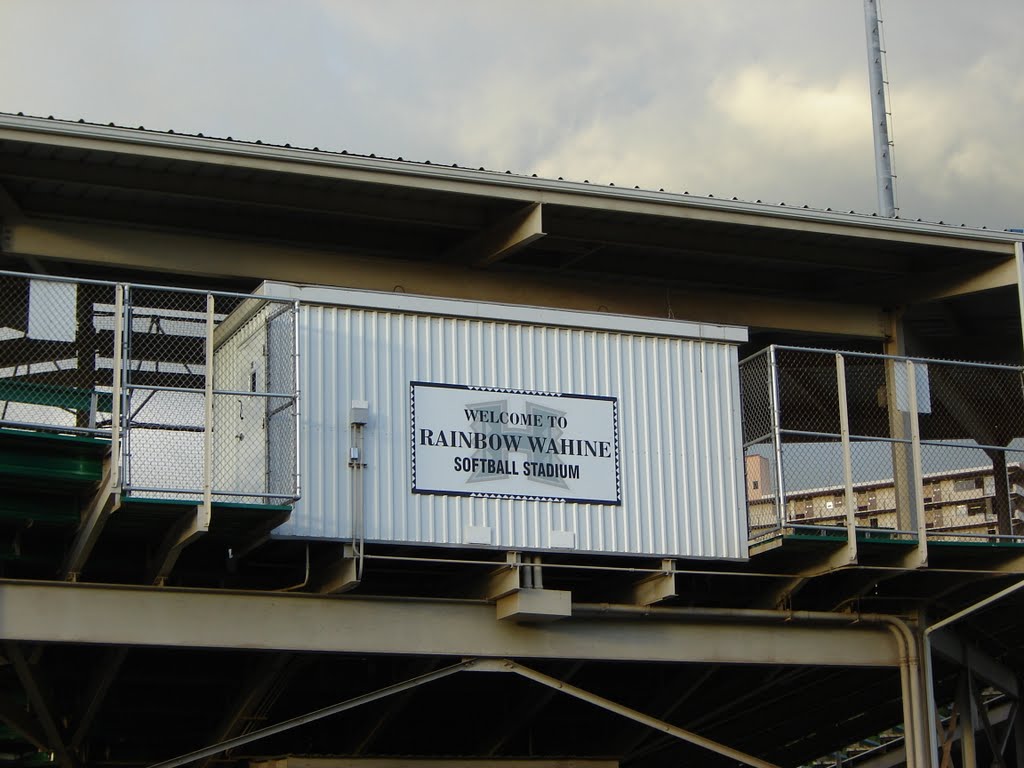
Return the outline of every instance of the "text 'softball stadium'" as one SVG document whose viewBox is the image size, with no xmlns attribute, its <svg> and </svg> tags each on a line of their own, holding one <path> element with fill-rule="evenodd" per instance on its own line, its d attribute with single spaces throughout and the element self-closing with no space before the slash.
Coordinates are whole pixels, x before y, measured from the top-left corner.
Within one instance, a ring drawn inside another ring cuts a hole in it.
<svg viewBox="0 0 1024 768">
<path fill-rule="evenodd" d="M 270 762 L 283 766 L 492 765 L 926 765 L 944 755 L 1022 765 L 1021 699 L 1024 557 L 1021 245 L 1016 234 L 207 138 L 9 115 L 0 117 L 0 428 L 0 632 L 3 642 L 0 749 L 5 765 L 124 766 Z"/>
</svg>

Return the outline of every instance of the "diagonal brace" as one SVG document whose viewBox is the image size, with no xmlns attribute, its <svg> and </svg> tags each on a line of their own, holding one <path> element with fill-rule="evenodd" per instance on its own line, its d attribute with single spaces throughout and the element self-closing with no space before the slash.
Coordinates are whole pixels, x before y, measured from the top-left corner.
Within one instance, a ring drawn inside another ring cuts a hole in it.
<svg viewBox="0 0 1024 768">
<path fill-rule="evenodd" d="M 363 695 L 352 698 L 271 726 L 254 731 L 150 766 L 150 768 L 174 768 L 221 753 L 266 737 L 352 709 L 454 674 L 469 668 L 478 662 L 474 660 L 467 660 Z"/>
<path fill-rule="evenodd" d="M 553 688 L 576 698 L 665 733 L 679 739 L 756 768 L 778 768 L 778 766 L 689 731 L 640 712 L 554 678 L 509 660 L 478 660 L 470 669 L 474 671 L 493 672 L 511 672 L 546 686 Z"/>
<path fill-rule="evenodd" d="M 32 671 L 20 647 L 15 643 L 5 643 L 6 655 L 12 664 L 33 708 L 47 742 L 48 748 L 54 752 L 58 764 L 63 768 L 74 768 L 76 764 L 68 750 L 54 714 L 48 694 Z"/>
</svg>

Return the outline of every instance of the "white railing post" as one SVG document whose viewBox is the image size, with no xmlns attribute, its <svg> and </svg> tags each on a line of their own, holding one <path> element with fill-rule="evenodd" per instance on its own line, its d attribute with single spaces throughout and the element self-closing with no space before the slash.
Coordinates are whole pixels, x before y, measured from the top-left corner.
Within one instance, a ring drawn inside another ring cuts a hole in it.
<svg viewBox="0 0 1024 768">
<path fill-rule="evenodd" d="M 782 439 L 781 432 L 781 411 L 777 361 L 776 346 L 771 344 L 768 351 L 768 361 L 771 399 L 771 419 L 772 435 L 775 458 L 775 473 L 777 517 L 780 529 L 784 526 L 786 517 L 785 512 L 786 502 L 783 481 L 784 476 L 783 469 Z"/>
<path fill-rule="evenodd" d="M 202 519 L 201 524 L 204 529 L 208 527 L 212 517 L 213 451 L 214 343 L 215 313 L 215 299 L 213 293 L 207 294 L 206 311 L 205 364 L 204 421 L 203 433 L 204 443 L 203 477 L 202 486 Z"/>
<path fill-rule="evenodd" d="M 835 354 L 838 395 L 840 414 L 840 426 L 844 479 L 845 507 L 848 543 L 851 561 L 855 563 L 857 556 L 857 550 L 856 501 L 853 488 L 852 453 L 850 434 L 847 390 L 845 370 L 845 357 L 840 353 Z"/>
<path fill-rule="evenodd" d="M 906 360 L 907 374 L 908 403 L 911 437 L 911 475 L 909 482 L 913 485 L 908 490 L 912 493 L 911 497 L 917 519 L 918 544 L 917 549 L 919 566 L 927 565 L 927 528 L 923 497 L 923 478 L 916 377 L 916 367 L 913 360 Z"/>
</svg>

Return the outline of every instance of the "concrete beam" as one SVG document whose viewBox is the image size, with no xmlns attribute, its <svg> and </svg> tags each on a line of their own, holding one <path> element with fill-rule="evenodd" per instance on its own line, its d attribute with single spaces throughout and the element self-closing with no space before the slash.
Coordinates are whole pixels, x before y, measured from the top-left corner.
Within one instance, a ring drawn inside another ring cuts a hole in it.
<svg viewBox="0 0 1024 768">
<path fill-rule="evenodd" d="M 819 625 L 793 620 L 791 614 L 780 612 L 776 623 L 772 614 L 759 614 L 760 620 L 745 620 L 734 612 L 712 620 L 705 611 L 662 618 L 621 615 L 572 617 L 548 624 L 526 626 L 496 620 L 494 606 L 484 602 L 322 596 L 297 593 L 236 593 L 144 587 L 128 587 L 61 582 L 37 583 L 2 581 L 0 585 L 0 639 L 15 641 L 316 652 L 537 658 L 659 662 L 687 662 L 894 667 L 900 663 L 900 648 L 893 634 L 882 626 L 866 622 Z"/>
<path fill-rule="evenodd" d="M 691 320 L 775 329 L 882 339 L 886 333 L 885 314 L 880 308 L 861 304 L 788 300 L 766 297 L 680 289 L 654 285 L 568 275 L 517 273 L 514 277 L 482 270 L 467 271 L 464 266 L 443 263 L 372 258 L 258 242 L 248 242 L 79 222 L 38 221 L 5 227 L 5 251 L 22 256 L 204 277 L 291 281 L 298 273 L 306 283 L 386 291 L 397 290 L 424 295 L 658 317 L 674 316 Z"/>
<path fill-rule="evenodd" d="M 481 267 L 485 267 L 504 259 L 545 235 L 542 226 L 542 206 L 538 203 L 532 203 L 473 236 L 445 254 L 445 259 L 452 262 Z"/>
</svg>

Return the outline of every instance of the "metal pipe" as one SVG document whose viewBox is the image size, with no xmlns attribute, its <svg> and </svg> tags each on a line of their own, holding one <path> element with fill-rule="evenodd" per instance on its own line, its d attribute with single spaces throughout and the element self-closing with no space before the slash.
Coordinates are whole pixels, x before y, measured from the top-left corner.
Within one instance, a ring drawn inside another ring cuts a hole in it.
<svg viewBox="0 0 1024 768">
<path fill-rule="evenodd" d="M 931 625 L 925 629 L 925 637 L 929 637 L 932 633 L 952 624 L 969 615 L 998 601 L 1007 596 L 1023 588 L 1024 588 L 1024 581 L 1020 581 L 994 594 L 967 607 L 936 623 Z"/>
<path fill-rule="evenodd" d="M 843 351 L 844 356 L 851 358 L 855 357 L 872 359 L 902 361 L 912 361 L 925 364 L 947 364 L 959 366 L 965 365 L 972 367 L 1005 370 L 1020 370 L 1021 366 L 995 363 L 973 362 L 966 363 L 962 361 L 893 354 Z M 808 347 L 798 347 L 787 345 L 773 345 L 777 350 L 834 355 L 837 350 L 831 349 Z"/>
<path fill-rule="evenodd" d="M 823 624 L 855 624 L 866 623 L 882 625 L 894 636 L 900 648 L 900 663 L 905 729 L 913 738 L 907 740 L 908 766 L 917 765 L 915 756 L 928 754 L 925 745 L 922 681 L 915 637 L 907 623 L 899 617 L 883 614 L 840 614 L 829 612 L 795 611 L 777 611 L 762 609 L 737 609 L 639 606 L 600 604 L 573 604 L 573 616 L 645 616 L 655 618 L 686 618 L 727 621 L 731 620 Z"/>
</svg>

